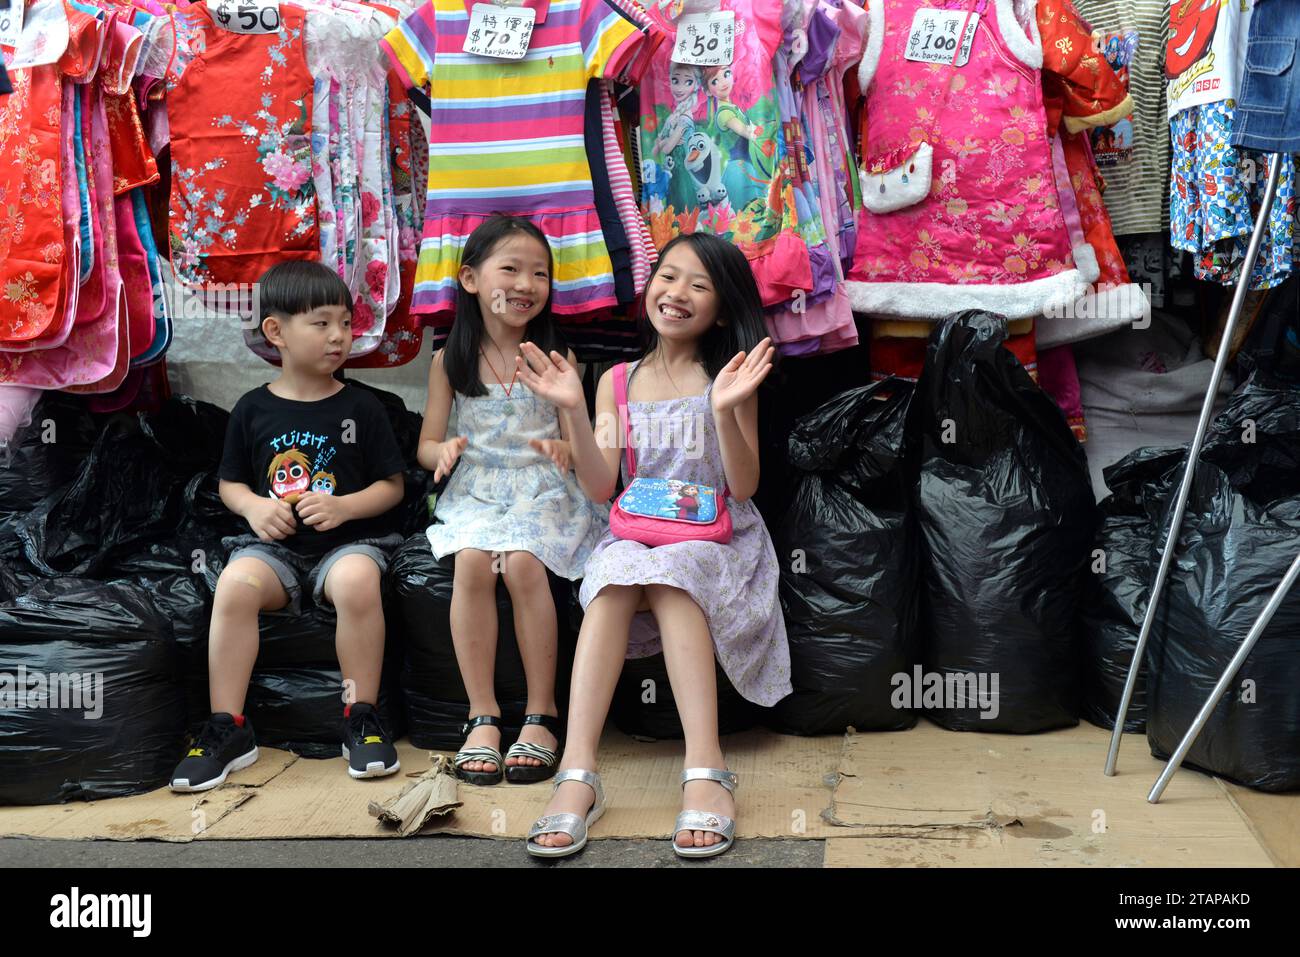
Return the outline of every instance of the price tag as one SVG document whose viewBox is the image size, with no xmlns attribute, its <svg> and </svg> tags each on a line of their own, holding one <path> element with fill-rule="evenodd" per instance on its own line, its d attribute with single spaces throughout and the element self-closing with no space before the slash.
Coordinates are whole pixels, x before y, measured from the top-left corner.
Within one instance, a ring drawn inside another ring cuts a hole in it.
<svg viewBox="0 0 1300 957">
<path fill-rule="evenodd" d="M 735 11 L 719 11 L 714 13 L 685 15 L 676 22 L 676 40 L 671 58 L 673 62 L 702 66 L 722 66 L 732 64 L 734 57 Z"/>
<path fill-rule="evenodd" d="M 973 11 L 920 8 L 915 14 L 907 42 L 905 58 L 913 61 L 948 64 L 959 67 L 967 63 L 980 15 Z"/>
<path fill-rule="evenodd" d="M 281 21 L 278 0 L 206 0 L 206 5 L 214 20 L 221 28 L 229 32 L 244 34 L 267 34 L 280 32 Z"/>
<path fill-rule="evenodd" d="M 0 11 L 0 45 L 17 47 L 23 26 L 24 0 L 11 0 L 9 8 Z"/>
<path fill-rule="evenodd" d="M 464 52 L 476 55 L 515 60 L 522 59 L 527 52 L 536 16 L 536 9 L 525 7 L 507 7 L 495 4 L 475 3 L 472 9 L 466 40 L 463 47 Z"/>
</svg>

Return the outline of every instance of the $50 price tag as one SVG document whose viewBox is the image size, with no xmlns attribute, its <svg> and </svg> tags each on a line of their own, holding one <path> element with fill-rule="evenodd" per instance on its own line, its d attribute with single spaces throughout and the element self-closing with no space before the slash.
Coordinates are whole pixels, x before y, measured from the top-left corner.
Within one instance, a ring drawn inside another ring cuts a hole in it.
<svg viewBox="0 0 1300 957">
<path fill-rule="evenodd" d="M 463 47 L 464 52 L 475 55 L 514 60 L 522 59 L 527 52 L 537 13 L 533 8 L 518 6 L 506 7 L 493 4 L 477 3 L 473 6 L 465 43 Z"/>
<path fill-rule="evenodd" d="M 229 32 L 244 34 L 266 34 L 280 32 L 281 18 L 277 0 L 206 0 L 207 7 L 218 26 Z"/>
<path fill-rule="evenodd" d="M 723 66 L 731 64 L 734 59 L 735 11 L 719 11 L 714 13 L 686 15 L 676 20 L 676 40 L 671 58 L 673 62 L 703 66 Z"/>
</svg>

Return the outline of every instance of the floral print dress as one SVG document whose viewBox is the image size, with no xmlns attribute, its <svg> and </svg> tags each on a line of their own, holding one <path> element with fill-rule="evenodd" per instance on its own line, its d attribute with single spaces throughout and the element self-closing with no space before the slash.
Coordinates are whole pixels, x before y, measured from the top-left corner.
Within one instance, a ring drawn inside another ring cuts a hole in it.
<svg viewBox="0 0 1300 957">
<path fill-rule="evenodd" d="M 737 692 L 760 707 L 773 705 L 791 692 L 789 645 L 778 593 L 779 567 L 772 540 L 752 499 L 741 503 L 729 499 L 726 505 L 734 526 L 731 543 L 689 541 L 653 547 L 605 534 L 587 562 L 579 597 L 584 610 L 607 585 L 669 584 L 688 593 L 705 615 L 718 659 Z M 708 391 L 700 395 L 660 401 L 627 403 L 638 474 L 724 488 L 726 478 Z M 627 658 L 649 657 L 662 651 L 662 640 L 653 613 L 641 612 L 634 616 Z M 642 444 L 637 437 L 657 435 L 665 440 Z M 624 455 L 622 467 L 625 487 L 631 480 Z M 638 362 L 629 367 L 629 382 Z"/>
<path fill-rule="evenodd" d="M 517 379 L 508 390 L 502 383 L 485 383 L 487 395 L 472 398 L 455 393 L 447 436 L 465 435 L 469 441 L 435 506 L 434 522 L 426 531 L 434 556 L 439 559 L 467 548 L 493 552 L 525 551 L 534 555 L 556 575 L 572 580 L 579 578 L 592 549 L 607 527 L 607 510 L 594 505 L 580 489 L 572 473 L 561 473 L 551 460 L 530 446 L 530 440 L 562 438 L 555 406 L 533 394 Z"/>
<path fill-rule="evenodd" d="M 311 160 L 310 123 L 313 107 L 313 81 L 305 59 L 304 11 L 289 4 L 280 4 L 282 27 L 278 33 L 241 35 L 218 28 L 205 6 L 197 3 L 185 11 L 186 28 L 180 37 L 188 49 L 169 76 L 168 105 L 172 167 L 169 230 L 173 267 L 180 282 L 193 286 L 215 283 L 254 283 L 269 266 L 287 259 L 318 260 L 320 248 Z"/>
</svg>

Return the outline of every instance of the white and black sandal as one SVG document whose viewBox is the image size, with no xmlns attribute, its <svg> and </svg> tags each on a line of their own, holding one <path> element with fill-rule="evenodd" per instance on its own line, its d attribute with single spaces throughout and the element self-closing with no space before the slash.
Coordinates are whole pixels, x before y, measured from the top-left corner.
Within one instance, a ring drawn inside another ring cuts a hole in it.
<svg viewBox="0 0 1300 957">
<path fill-rule="evenodd" d="M 686 810 L 677 815 L 672 841 L 674 851 L 681 858 L 705 858 L 720 855 L 730 849 L 734 843 L 735 821 L 724 815 L 694 810 Z M 738 782 L 738 777 L 733 771 L 707 768 L 691 768 L 683 771 L 681 777 L 681 787 L 692 780 L 710 780 L 718 783 L 734 795 Z M 718 834 L 725 839 L 708 847 L 680 846 L 675 839 L 683 831 L 704 831 Z"/>
<path fill-rule="evenodd" d="M 453 759 L 453 765 L 456 775 L 471 784 L 486 786 L 499 784 L 504 776 L 504 760 L 499 750 L 488 746 L 469 746 L 458 751 Z M 482 725 L 490 725 L 501 729 L 501 719 L 495 715 L 481 715 L 468 721 L 462 726 L 461 733 L 464 738 L 475 728 Z M 494 771 L 475 771 L 465 770 L 463 765 L 472 762 L 493 762 L 497 765 Z"/>
<path fill-rule="evenodd" d="M 507 751 L 505 756 L 507 760 L 511 758 L 532 758 L 542 762 L 541 766 L 521 765 L 506 765 L 505 778 L 510 783 L 531 783 L 546 780 L 555 774 L 559 759 L 557 751 L 538 745 L 526 742 L 516 741 Z M 529 714 L 524 717 L 523 725 L 539 725 L 546 728 L 560 741 L 562 730 L 562 726 L 559 717 L 543 714 Z"/>
</svg>

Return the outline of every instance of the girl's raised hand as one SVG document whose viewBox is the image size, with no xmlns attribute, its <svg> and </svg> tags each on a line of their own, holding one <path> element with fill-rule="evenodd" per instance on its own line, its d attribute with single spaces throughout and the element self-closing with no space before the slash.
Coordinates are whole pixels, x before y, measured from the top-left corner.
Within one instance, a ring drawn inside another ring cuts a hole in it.
<svg viewBox="0 0 1300 957">
<path fill-rule="evenodd" d="M 434 481 L 437 482 L 450 473 L 454 465 L 469 443 L 467 437 L 461 436 L 440 443 L 438 453 L 437 463 L 434 473 Z"/>
<path fill-rule="evenodd" d="M 581 406 L 585 401 L 581 380 L 576 370 L 560 352 L 552 351 L 549 356 L 533 343 L 525 341 L 521 345 L 522 356 L 516 358 L 516 362 L 520 380 L 536 395 L 563 409 L 575 409 Z"/>
<path fill-rule="evenodd" d="M 747 355 L 745 351 L 738 352 L 717 375 L 711 393 L 711 403 L 715 413 L 722 412 L 735 408 L 751 395 L 771 370 L 775 349 L 769 336 L 763 340 Z"/>
</svg>

